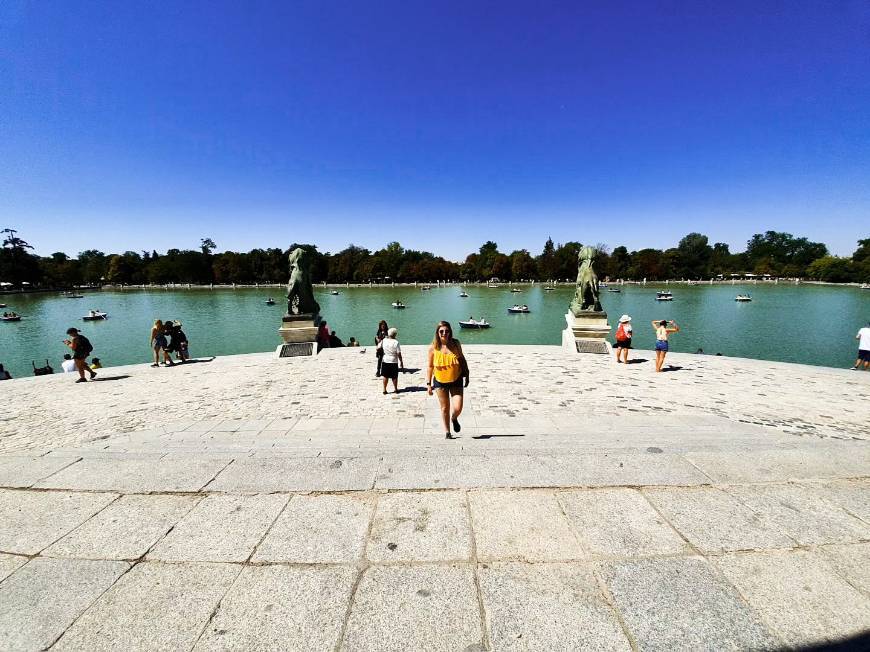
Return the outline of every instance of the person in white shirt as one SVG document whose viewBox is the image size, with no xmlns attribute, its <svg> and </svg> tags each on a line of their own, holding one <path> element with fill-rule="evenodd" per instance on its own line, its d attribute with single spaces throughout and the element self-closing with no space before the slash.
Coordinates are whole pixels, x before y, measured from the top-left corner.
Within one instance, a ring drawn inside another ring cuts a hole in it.
<svg viewBox="0 0 870 652">
<path fill-rule="evenodd" d="M 870 368 L 870 322 L 868 322 L 868 326 L 861 328 L 857 333 L 856 337 L 859 341 L 858 357 L 852 369 L 857 371 L 863 362 L 864 371 Z"/>
<path fill-rule="evenodd" d="M 71 373 L 76 371 L 76 367 L 75 362 L 70 354 L 65 354 L 63 357 L 63 361 L 61 365 L 63 372 L 67 373 Z"/>
<path fill-rule="evenodd" d="M 396 338 L 397 334 L 397 328 L 390 328 L 387 332 L 387 337 L 380 341 L 377 346 L 383 351 L 383 357 L 381 363 L 381 373 L 383 380 L 383 394 L 387 394 L 387 381 L 391 378 L 394 388 L 394 393 L 398 395 L 399 391 L 397 385 L 398 372 L 400 367 L 404 369 L 400 346 Z"/>
</svg>

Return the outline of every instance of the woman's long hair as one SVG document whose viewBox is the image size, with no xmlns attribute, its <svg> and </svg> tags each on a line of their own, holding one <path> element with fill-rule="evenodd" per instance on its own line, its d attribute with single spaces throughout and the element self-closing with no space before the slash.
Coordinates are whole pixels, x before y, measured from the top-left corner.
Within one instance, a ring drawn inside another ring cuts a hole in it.
<svg viewBox="0 0 870 652">
<path fill-rule="evenodd" d="M 380 331 L 386 332 L 388 329 L 388 325 L 386 321 L 385 320 L 381 320 L 378 325 L 378 332 L 382 332 Z"/>
<path fill-rule="evenodd" d="M 162 321 L 163 320 L 157 319 L 154 323 L 152 328 L 155 330 L 156 334 L 160 334 L 162 333 L 164 329 L 164 325 Z"/>
<path fill-rule="evenodd" d="M 452 327 L 449 322 L 442 320 L 436 325 L 432 345 L 433 349 L 440 350 L 442 344 L 446 345 L 449 350 L 457 355 L 459 350 L 458 341 L 453 338 L 453 334 Z M 449 330 L 449 334 L 444 339 L 440 336 L 438 330 L 445 327 Z"/>
</svg>

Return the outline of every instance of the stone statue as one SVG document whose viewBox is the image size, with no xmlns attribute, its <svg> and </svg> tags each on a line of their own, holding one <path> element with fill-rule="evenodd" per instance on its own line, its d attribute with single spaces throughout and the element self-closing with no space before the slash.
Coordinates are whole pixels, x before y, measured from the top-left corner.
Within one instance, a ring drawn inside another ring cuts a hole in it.
<svg viewBox="0 0 870 652">
<path fill-rule="evenodd" d="M 575 294 L 569 309 L 576 315 L 581 312 L 603 312 L 600 300 L 598 278 L 593 268 L 593 264 L 597 253 L 595 247 L 583 246 L 578 253 L 578 271 Z"/>
<path fill-rule="evenodd" d="M 311 262 L 310 255 L 302 248 L 296 248 L 290 254 L 288 259 L 290 272 L 287 297 L 288 301 L 287 315 L 311 314 L 315 316 L 319 314 L 319 305 L 314 298 L 310 272 Z"/>
</svg>

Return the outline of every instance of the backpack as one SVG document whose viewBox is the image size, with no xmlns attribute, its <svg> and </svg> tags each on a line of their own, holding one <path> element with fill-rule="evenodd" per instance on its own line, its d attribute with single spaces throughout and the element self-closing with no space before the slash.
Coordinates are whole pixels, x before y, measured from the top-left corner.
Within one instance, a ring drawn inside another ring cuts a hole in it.
<svg viewBox="0 0 870 652">
<path fill-rule="evenodd" d="M 93 350 L 93 347 L 88 339 L 84 335 L 78 334 L 77 338 L 78 340 L 76 346 L 76 353 L 82 354 L 86 356 L 90 354 Z"/>
<path fill-rule="evenodd" d="M 616 341 L 624 341 L 630 339 L 624 328 L 624 323 L 620 323 L 617 329 L 616 334 Z"/>
</svg>

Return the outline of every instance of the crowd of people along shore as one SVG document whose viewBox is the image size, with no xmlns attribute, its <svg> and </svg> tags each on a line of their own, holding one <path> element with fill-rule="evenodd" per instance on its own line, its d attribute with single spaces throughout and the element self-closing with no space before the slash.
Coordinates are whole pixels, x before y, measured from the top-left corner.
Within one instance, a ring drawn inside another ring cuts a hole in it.
<svg viewBox="0 0 870 652">
<path fill-rule="evenodd" d="M 428 350 L 426 384 L 429 395 L 437 391 L 447 438 L 452 438 L 450 426 L 458 433 L 461 427 L 458 420 L 463 404 L 463 388 L 469 384 L 469 369 L 459 341 L 455 339 L 449 322 L 440 321 L 436 327 L 433 340 Z M 151 329 L 149 346 L 154 356 L 150 367 L 171 366 L 190 361 L 189 341 L 180 321 L 156 319 Z M 375 376 L 382 379 L 382 392 L 387 395 L 388 383 L 392 381 L 393 393 L 399 394 L 398 373 L 405 370 L 396 328 L 390 328 L 385 320 L 380 320 L 374 339 L 377 364 Z M 97 370 L 103 367 L 100 358 L 92 356 L 94 348 L 89 339 L 76 328 L 72 327 L 65 331 L 68 337 L 62 341 L 72 351 L 63 356 L 61 368 L 64 373 L 78 373 L 77 384 L 97 378 Z M 670 336 L 680 332 L 680 326 L 673 320 L 654 320 L 650 322 L 655 334 L 656 372 L 662 372 L 668 350 Z M 619 318 L 613 345 L 617 364 L 628 364 L 633 334 L 632 318 L 626 313 Z M 346 346 L 324 318 L 319 324 L 315 340 L 318 354 L 323 348 L 358 347 L 359 341 L 351 336 Z M 855 337 L 859 341 L 857 358 L 850 370 L 870 370 L 870 321 L 867 326 L 860 328 Z M 47 360 L 44 367 L 33 366 L 35 376 L 55 373 Z M 0 362 L 0 381 L 13 379 L 8 370 Z M 703 348 L 694 353 L 703 354 Z"/>
</svg>

